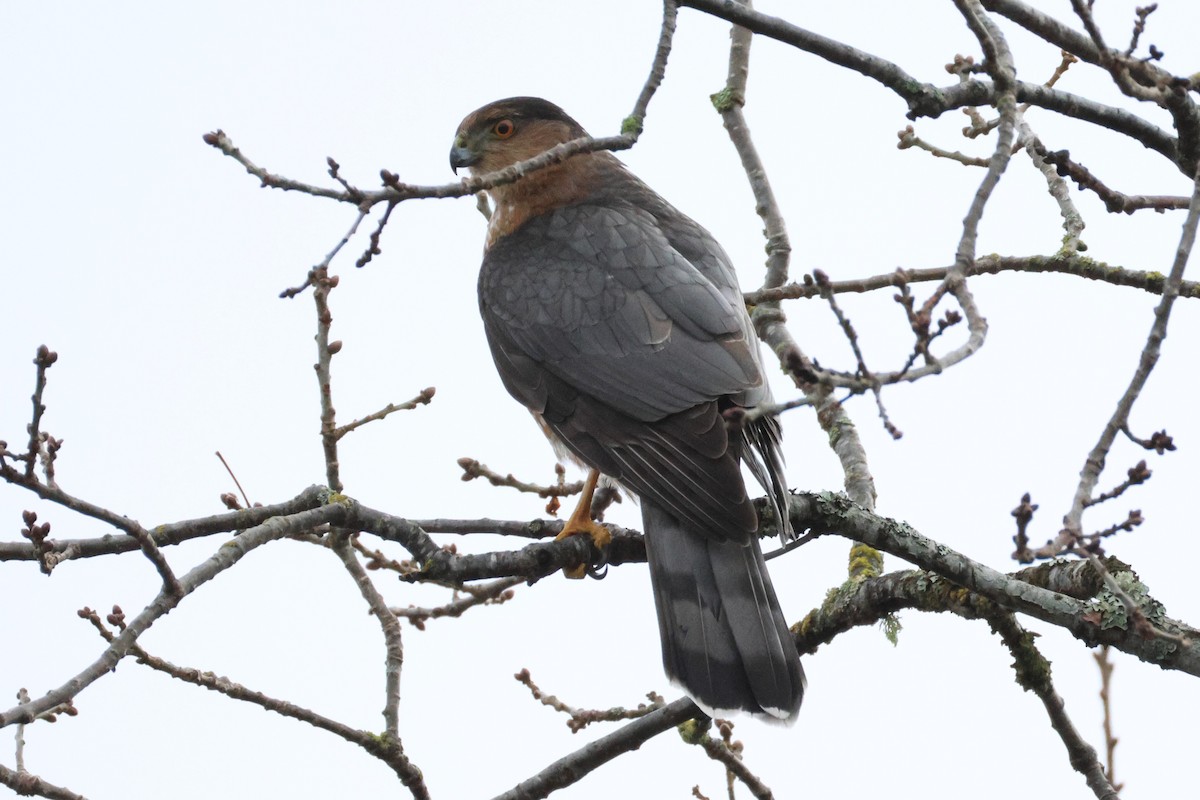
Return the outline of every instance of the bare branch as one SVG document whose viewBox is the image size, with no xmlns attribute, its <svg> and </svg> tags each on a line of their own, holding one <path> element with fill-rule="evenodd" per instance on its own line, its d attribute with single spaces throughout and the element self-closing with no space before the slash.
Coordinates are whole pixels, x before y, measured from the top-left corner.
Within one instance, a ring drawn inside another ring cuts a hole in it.
<svg viewBox="0 0 1200 800">
<path fill-rule="evenodd" d="M 572 753 L 554 762 L 533 776 L 523 781 L 508 791 L 496 796 L 493 800 L 539 800 L 557 790 L 574 784 L 596 769 L 624 753 L 637 749 L 651 738 L 701 713 L 689 698 L 681 698 L 623 726 L 619 729 L 584 746 Z"/>
<path fill-rule="evenodd" d="M 1070 598 L 1058 590 L 1047 590 L 995 571 L 921 535 L 909 525 L 875 515 L 853 504 L 847 498 L 829 493 L 798 493 L 792 497 L 793 526 L 798 530 L 809 528 L 848 537 L 900 558 L 973 591 L 1004 608 L 1026 614 L 1063 628 L 1090 646 L 1105 643 L 1150 663 L 1200 676 L 1200 631 L 1165 616 L 1161 607 L 1145 594 L 1131 600 L 1140 613 L 1142 608 L 1153 608 L 1154 625 L 1142 627 L 1114 592 L 1112 602 L 1096 606 Z M 1099 559 L 1092 558 L 1087 565 L 1110 591 L 1115 581 Z M 1137 583 L 1136 577 L 1126 571 L 1129 583 Z"/>
<path fill-rule="evenodd" d="M 111 671 L 128 652 L 137 639 L 151 624 L 174 608 L 182 598 L 235 564 L 248 552 L 272 541 L 330 522 L 335 522 L 347 513 L 344 505 L 332 504 L 286 517 L 273 517 L 221 546 L 210 558 L 193 569 L 179 580 L 182 594 L 176 594 L 165 589 L 144 609 L 95 661 L 59 687 L 46 693 L 43 697 L 11 708 L 0 714 L 0 727 L 29 722 L 40 714 L 74 697 L 96 680 Z"/>
<path fill-rule="evenodd" d="M 1145 460 L 1141 460 L 1132 468 L 1127 471 L 1127 479 L 1113 489 L 1098 496 L 1089 499 L 1085 502 L 1085 506 L 1096 505 L 1120 496 L 1131 487 L 1145 483 L 1152 475 L 1152 471 L 1148 469 Z"/>
<path fill-rule="evenodd" d="M 690 725 L 681 726 L 681 734 L 686 742 L 699 746 L 712 759 L 723 765 L 727 772 L 729 797 L 733 797 L 733 782 L 735 778 L 743 783 L 755 798 L 762 800 L 771 800 L 774 796 L 770 788 L 746 766 L 742 758 L 742 742 L 732 740 L 732 730 L 734 725 L 730 720 L 718 719 L 713 721 L 717 726 L 721 739 L 714 739 L 709 733 L 710 725 L 695 721 Z"/>
<path fill-rule="evenodd" d="M 956 86 L 942 87 L 919 81 L 894 63 L 828 38 L 805 30 L 778 18 L 748 9 L 740 4 L 718 0 L 681 0 L 680 5 L 691 7 L 816 55 L 832 63 L 851 69 L 877 81 L 898 95 L 909 106 L 908 118 L 937 117 L 946 111 L 967 106 L 993 105 L 997 102 L 999 91 L 994 84 L 978 81 L 970 81 Z M 1132 138 L 1177 164 L 1176 140 L 1167 132 L 1130 112 L 1038 84 L 1015 81 L 1016 99 L 1113 130 Z M 1079 50 L 1054 42 L 1089 61 Z M 986 4 L 989 8 L 1002 5 L 998 0 Z M 1085 49 L 1094 55 L 1095 49 L 1088 44 Z M 1023 4 L 1007 2 L 1005 6 L 1018 6 Z M 1059 23 L 1055 23 L 1060 29 L 1069 30 Z"/>
<path fill-rule="evenodd" d="M 985 68 L 994 81 L 997 90 L 996 105 L 1001 120 L 994 149 L 987 172 L 974 197 L 963 223 L 963 231 L 956 253 L 954 265 L 948 273 L 944 283 L 957 300 L 965 315 L 969 331 L 969 341 L 947 356 L 947 360 L 967 357 L 982 347 L 987 333 L 987 323 L 976 306 L 972 295 L 966 285 L 966 271 L 974 263 L 978 230 L 986 205 L 1010 160 L 1015 135 L 1016 115 L 1015 69 L 1011 52 L 1000 30 L 983 11 L 977 0 L 954 0 L 968 25 L 979 41 L 985 55 Z"/>
<path fill-rule="evenodd" d="M 580 481 L 569 483 L 559 482 L 552 486 L 544 486 L 519 480 L 512 474 L 501 475 L 475 459 L 465 457 L 458 459 L 458 466 L 463 469 L 462 481 L 468 482 L 477 478 L 485 478 L 492 486 L 513 488 L 524 493 L 531 493 L 545 499 L 577 495 L 583 490 L 584 483 Z"/>
<path fill-rule="evenodd" d="M 613 535 L 603 554 L 598 551 L 589 537 L 575 536 L 560 540 L 534 543 L 515 551 L 477 554 L 450 554 L 439 548 L 413 555 L 420 566 L 419 571 L 403 575 L 402 579 L 409 582 L 433 581 L 452 584 L 488 578 L 521 577 L 532 583 L 566 567 L 596 563 L 603 555 L 606 564 L 612 566 L 645 560 L 645 552 L 639 533 L 607 523 L 603 527 Z M 373 524 L 359 525 L 376 533 Z M 379 512 L 367 512 L 359 506 L 359 511 L 373 516 Z M 560 520 L 553 525 L 560 530 L 563 524 Z M 363 518 L 362 523 L 375 522 L 370 518 Z M 548 524 L 546 530 L 554 530 Z"/>
<path fill-rule="evenodd" d="M 860 73 L 881 83 L 904 99 L 910 108 L 910 115 L 938 115 L 944 109 L 940 107 L 938 90 L 930 84 L 920 82 L 896 64 L 848 45 L 791 24 L 782 19 L 755 11 L 745 4 L 718 0 L 680 0 L 680 5 L 690 7 L 819 56 L 828 61 Z"/>
<path fill-rule="evenodd" d="M 1036 559 L 1029 547 L 1029 539 L 1027 533 L 1027 528 L 1039 506 L 1031 502 L 1031 495 L 1027 492 L 1022 496 L 1020 504 L 1011 513 L 1017 523 L 1017 533 L 1013 538 L 1016 549 L 1012 557 L 1020 563 L 1030 563 Z"/>
<path fill-rule="evenodd" d="M 1110 658 L 1110 647 L 1105 645 L 1096 649 L 1092 654 L 1100 671 L 1101 683 L 1100 695 L 1103 711 L 1103 727 L 1105 738 L 1106 757 L 1105 762 L 1105 777 L 1118 794 L 1122 789 L 1124 785 L 1116 782 L 1114 766 L 1115 760 L 1115 750 L 1119 741 L 1113 731 L 1111 705 L 1110 701 L 1111 681 L 1114 665 Z"/>
<path fill-rule="evenodd" d="M 841 309 L 829 287 L 830 281 L 827 275 L 820 269 L 813 272 L 814 281 L 822 291 L 823 296 L 836 318 L 846 337 L 856 361 L 856 369 L 855 376 L 867 382 L 875 400 L 879 416 L 886 430 L 893 439 L 900 439 L 903 434 L 891 421 L 883 402 L 880 383 L 874 378 L 874 374 L 867 366 L 859 344 L 858 335 L 849 319 Z M 930 337 L 926 336 L 917 346 L 928 355 L 927 345 Z"/>
<path fill-rule="evenodd" d="M 1017 115 L 1017 123 L 1020 134 L 1019 139 L 1034 167 L 1042 173 L 1047 183 L 1048 192 L 1058 205 L 1065 235 L 1060 253 L 1073 253 L 1087 248 L 1080 239 L 1086 223 L 1071 197 L 1069 186 L 1054 167 L 1045 157 L 1046 148 L 1030 126 L 1022 106 Z M 1064 60 L 1064 69 L 1068 62 Z"/>
<path fill-rule="evenodd" d="M 46 408 L 43 402 L 43 396 L 46 384 L 46 372 L 57 361 L 58 355 L 43 344 L 38 347 L 34 361 L 37 368 L 34 393 L 31 398 L 33 406 L 32 418 L 27 428 L 29 435 L 28 449 L 24 458 L 26 462 L 24 473 L 26 479 L 32 480 L 43 441 L 43 434 L 40 428 L 41 420 Z"/>
<path fill-rule="evenodd" d="M 1078 253 L 1059 253 L 1051 256 L 1005 256 L 989 255 L 979 256 L 973 265 L 965 271 L 966 276 L 993 275 L 1008 272 L 1042 273 L 1047 272 L 1066 274 L 1161 295 L 1167 280 L 1162 273 L 1134 270 L 1097 261 Z M 899 286 L 905 283 L 917 283 L 944 280 L 951 267 L 919 269 L 902 269 L 865 278 L 830 282 L 829 290 L 834 294 L 863 293 Z M 820 296 L 820 289 L 813 283 L 791 283 L 775 288 L 745 292 L 745 300 L 749 304 L 786 299 L 810 299 Z M 1179 286 L 1179 296 L 1193 299 L 1200 298 L 1200 282 L 1182 281 Z"/>
<path fill-rule="evenodd" d="M 1157 8 L 1157 3 L 1153 3 L 1145 7 L 1137 7 L 1135 14 L 1135 22 L 1131 37 L 1130 45 L 1124 53 L 1126 57 L 1130 57 L 1137 50 L 1140 37 L 1145 32 L 1146 22 L 1148 18 Z M 1151 51 L 1156 50 L 1151 44 Z"/>
<path fill-rule="evenodd" d="M 396 616 L 388 607 L 386 601 L 374 585 L 349 544 L 350 532 L 338 530 L 331 533 L 331 548 L 338 556 L 359 589 L 371 612 L 379 622 L 385 641 L 385 673 L 386 683 L 384 712 L 385 736 L 399 742 L 399 733 L 400 680 L 404 657 L 402 629 Z M 420 770 L 413 766 L 409 778 L 418 782 L 422 781 Z"/>
<path fill-rule="evenodd" d="M 390 611 L 399 618 L 406 619 L 419 630 L 424 630 L 426 621 L 431 619 L 460 617 L 468 610 L 477 606 L 503 604 L 514 597 L 513 587 L 520 585 L 525 580 L 519 577 L 501 578 L 483 586 L 462 586 L 465 597 L 459 597 L 444 605 L 431 608 L 422 608 L 410 606 L 406 608 L 390 607 Z"/>
<path fill-rule="evenodd" d="M 362 268 L 372 260 L 374 256 L 382 254 L 379 245 L 383 231 L 390 219 L 391 215 L 397 204 L 393 202 L 389 202 L 379 220 L 374 231 L 370 234 L 367 248 L 355 263 L 356 268 Z"/>
<path fill-rule="evenodd" d="M 216 451 L 215 454 L 224 467 L 240 493 L 247 507 L 252 505 L 246 493 L 232 469 L 220 451 Z"/>
<path fill-rule="evenodd" d="M 1151 209 L 1158 211 L 1188 209 L 1190 198 L 1175 196 L 1128 195 L 1110 188 L 1081 164 L 1071 159 L 1069 151 L 1065 150 L 1050 152 L 1043 147 L 1037 147 L 1037 153 L 1049 164 L 1054 166 L 1058 175 L 1071 178 L 1081 189 L 1093 191 L 1105 205 L 1106 210 L 1112 213 L 1121 213 L 1132 214 L 1137 210 Z"/>
<path fill-rule="evenodd" d="M 335 409 L 332 402 L 332 389 L 331 366 L 332 356 L 340 350 L 340 342 L 330 342 L 332 316 L 328 302 L 329 292 L 339 284 L 338 276 L 329 276 L 325 267 L 318 267 L 310 272 L 311 284 L 314 288 L 313 294 L 317 315 L 317 337 L 318 360 L 314 367 L 318 381 L 320 402 L 320 430 L 325 462 L 327 484 L 332 491 L 339 492 L 344 488 L 340 479 L 340 464 L 338 454 L 338 440 Z"/>
<path fill-rule="evenodd" d="M 1197 226 L 1200 221 L 1200 176 L 1194 181 L 1192 198 L 1187 217 L 1183 225 L 1180 240 L 1172 267 L 1163 289 L 1162 297 L 1155 311 L 1155 318 L 1132 379 L 1105 426 L 1096 444 L 1087 456 L 1071 506 L 1064 519 L 1064 528 L 1076 534 L 1081 533 L 1083 512 L 1092 496 L 1117 433 L 1128 426 L 1129 415 L 1160 355 L 1162 343 L 1166 336 L 1168 322 L 1196 236 Z"/>
<path fill-rule="evenodd" d="M 838 435 L 832 438 L 834 450 L 841 462 L 848 492 L 858 502 L 869 508 L 873 507 L 876 494 L 865 451 L 852 422 L 841 404 L 834 401 L 827 385 L 818 385 L 813 365 L 804 354 L 786 326 L 786 318 L 777 301 L 763 300 L 752 309 L 751 316 L 760 339 L 774 352 L 797 386 L 814 405 L 822 428 L 828 432 L 838 430 Z M 712 97 L 740 159 L 756 201 L 756 210 L 763 220 L 768 256 L 763 288 L 769 289 L 782 285 L 787 278 L 791 249 L 783 217 L 743 113 L 751 37 L 745 26 L 732 30 L 726 89 Z M 753 13 L 748 4 L 733 4 L 737 10 Z M 739 20 L 725 17 L 740 26 Z"/>
<path fill-rule="evenodd" d="M 935 157 L 955 161 L 965 166 L 986 167 L 990 164 L 990 160 L 973 156 L 969 156 L 958 151 L 949 151 L 929 143 L 917 136 L 913 125 L 909 125 L 897 133 L 898 141 L 897 148 L 902 150 L 915 148 L 926 151 Z"/>
<path fill-rule="evenodd" d="M 252 704 L 279 715 L 300 721 L 335 735 L 350 743 L 357 745 L 388 764 L 402 779 L 414 769 L 397 740 L 353 728 L 309 709 L 248 688 L 224 676 L 190 667 L 181 667 L 147 652 L 136 643 L 130 649 L 130 654 L 136 657 L 138 663 L 187 683 L 214 691 L 238 701 Z M 89 621 L 106 641 L 112 642 L 115 636 L 100 619 L 98 614 L 89 608 L 79 610 L 79 616 Z M 422 794 L 414 790 L 414 797 L 428 797 L 428 793 Z M 420 784 L 420 780 L 414 780 L 414 785 Z"/>
<path fill-rule="evenodd" d="M 206 536 L 254 527 L 275 516 L 288 516 L 320 506 L 328 496 L 328 488 L 313 485 L 291 500 L 268 506 L 262 506 L 229 513 L 157 526 L 149 534 L 157 546 L 164 547 Z M 139 543 L 133 538 L 106 536 L 90 539 L 45 540 L 46 553 L 55 563 L 78 558 L 88 558 L 123 553 L 139 549 Z M 0 562 L 12 560 L 38 560 L 41 556 L 38 546 L 22 543 L 0 543 Z M 64 503 L 68 507 L 78 511 L 72 504 Z M 126 518 L 120 517 L 127 524 L 132 522 Z"/>
<path fill-rule="evenodd" d="M 1117 792 L 1107 778 L 1094 749 L 1082 738 L 1066 713 L 1064 700 L 1057 694 L 1051 681 L 1050 663 L 1042 656 L 1033 643 L 1033 635 L 1020 626 L 1012 614 L 995 614 L 988 617 L 989 626 L 1000 636 L 1014 657 L 1014 667 L 1019 685 L 1038 696 L 1046 710 L 1052 726 L 1066 747 L 1071 766 L 1083 775 L 1088 785 L 1099 800 L 1118 800 Z"/>
<path fill-rule="evenodd" d="M 407 200 L 471 196 L 491 188 L 516 182 L 529 173 L 560 163 L 573 156 L 598 151 L 618 151 L 631 148 L 637 141 L 637 135 L 627 134 L 599 138 L 583 137 L 560 144 L 534 157 L 487 175 L 466 177 L 455 183 L 433 186 L 416 186 L 401 182 L 397 176 L 386 170 L 381 172 L 382 190 L 366 191 L 354 188 L 338 190 L 320 187 L 273 174 L 251 162 L 222 130 L 203 135 L 205 142 L 244 166 L 251 175 L 259 178 L 263 187 L 294 191 L 356 205 L 361 215 L 379 203 L 396 204 Z M 293 296 L 306 287 L 307 283 L 299 288 L 286 290 L 282 296 Z"/>
<path fill-rule="evenodd" d="M 370 422 L 382 419 L 397 411 L 414 409 L 420 406 L 429 404 L 436 393 L 436 387 L 427 387 L 412 399 L 400 404 L 391 404 L 378 411 L 339 427 L 335 431 L 336 438 L 340 439 L 350 432 Z"/>
<path fill-rule="evenodd" d="M 529 669 L 523 669 L 513 676 L 520 683 L 528 688 L 534 699 L 545 705 L 569 716 L 567 726 L 574 734 L 594 723 L 629 720 L 641 718 L 666 705 L 665 700 L 655 692 L 651 691 L 646 696 L 650 703 L 640 703 L 637 707 L 630 709 L 618 707 L 600 710 L 592 709 L 580 709 L 567 704 L 554 695 L 547 695 L 533 682 Z"/>
<path fill-rule="evenodd" d="M 1121 430 L 1131 441 L 1147 450 L 1154 450 L 1157 454 L 1162 455 L 1166 452 L 1171 451 L 1175 451 L 1176 447 L 1172 438 L 1165 429 L 1154 433 L 1149 439 L 1143 439 L 1134 435 L 1127 425 Z"/>
<path fill-rule="evenodd" d="M 14 771 L 0 764 L 0 784 L 8 787 L 20 796 L 38 796 L 48 798 L 52 800 L 87 800 L 84 796 L 75 793 L 63 787 L 54 785 L 31 773 L 19 770 Z"/>
<path fill-rule="evenodd" d="M 665 76 L 666 65 L 671 49 L 677 21 L 677 0 L 663 0 L 663 15 L 659 38 L 649 74 L 631 113 L 622 124 L 622 133 L 636 137 L 640 135 L 649 104 Z"/>
</svg>

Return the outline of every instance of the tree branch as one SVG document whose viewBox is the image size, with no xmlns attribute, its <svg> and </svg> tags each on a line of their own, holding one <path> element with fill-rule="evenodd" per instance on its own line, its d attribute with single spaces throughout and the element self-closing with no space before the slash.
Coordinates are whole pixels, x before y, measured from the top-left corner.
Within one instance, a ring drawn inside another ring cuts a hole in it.
<svg viewBox="0 0 1200 800">
<path fill-rule="evenodd" d="M 614 732 L 600 738 L 557 760 L 533 776 L 521 782 L 508 791 L 496 796 L 493 800 L 539 800 L 558 790 L 574 784 L 602 765 L 625 753 L 636 749 L 653 737 L 700 714 L 700 710 L 686 696 L 625 725 Z"/>
<path fill-rule="evenodd" d="M 7 786 L 17 794 L 23 796 L 38 796 L 48 798 L 52 800 L 88 800 L 83 796 L 75 793 L 63 787 L 54 785 L 31 773 L 17 770 L 12 770 L 0 764 L 0 784 Z"/>
<path fill-rule="evenodd" d="M 332 504 L 286 517 L 273 517 L 221 546 L 213 556 L 187 573 L 179 581 L 183 594 L 179 595 L 164 589 L 113 641 L 97 660 L 59 687 L 48 692 L 41 698 L 15 706 L 0 714 L 0 727 L 31 721 L 39 714 L 74 697 L 96 680 L 111 671 L 128 652 L 139 636 L 157 620 L 171 611 L 182 598 L 235 564 L 248 552 L 272 541 L 327 523 L 335 523 L 346 515 L 346 507 L 340 504 Z"/>
<path fill-rule="evenodd" d="M 390 610 L 385 599 L 374 585 L 349 544 L 350 532 L 339 530 L 331 534 L 331 548 L 338 556 L 357 586 L 371 613 L 379 622 L 385 641 L 385 704 L 383 714 L 385 722 L 385 736 L 399 742 L 399 722 L 400 680 L 404 657 L 402 630 L 397 617 Z M 414 765 L 409 773 L 410 781 L 405 782 L 406 787 L 412 781 L 421 782 L 420 771 Z"/>
<path fill-rule="evenodd" d="M 139 644 L 133 644 L 128 652 L 136 658 L 138 663 L 186 683 L 217 692 L 234 700 L 249 703 L 281 716 L 299 721 L 332 734 L 367 751 L 381 760 L 394 770 L 401 779 L 410 778 L 413 786 L 423 786 L 419 772 L 408 760 L 397 738 L 391 738 L 356 729 L 304 707 L 267 695 L 212 672 L 177 665 L 148 653 Z M 82 609 L 80 616 L 90 621 L 106 641 L 112 642 L 115 637 L 92 609 Z M 428 799 L 428 791 L 413 790 L 414 797 Z"/>
<path fill-rule="evenodd" d="M 211 535 L 247 529 L 262 524 L 270 518 L 288 516 L 319 507 L 328 499 L 329 491 L 326 487 L 313 485 L 291 500 L 276 504 L 157 526 L 148 532 L 156 546 L 163 547 Z M 54 563 L 75 559 L 119 554 L 139 549 L 139 543 L 131 537 L 106 536 L 88 539 L 47 539 L 45 544 Z M 14 560 L 39 560 L 38 548 L 31 544 L 22 542 L 0 543 L 0 562 Z M 48 499 L 80 512 L 92 517 L 97 516 L 75 506 L 82 503 L 86 509 L 95 508 L 109 516 L 111 512 L 57 492 L 44 494 L 33 487 L 25 487 Z M 118 517 L 125 524 L 137 524 L 123 517 Z"/>
<path fill-rule="evenodd" d="M 964 272 L 967 277 L 1007 273 L 1055 273 L 1072 275 L 1090 280 L 1137 289 L 1161 296 L 1166 283 L 1166 276 L 1159 272 L 1150 272 L 1109 265 L 1076 252 L 1050 255 L 1014 256 L 982 255 Z M 897 287 L 902 284 L 944 280 L 951 267 L 903 269 L 864 278 L 830 282 L 829 290 L 835 294 L 862 293 Z M 814 283 L 790 283 L 773 289 L 762 289 L 745 293 L 745 301 L 750 304 L 782 299 L 809 299 L 819 297 L 821 289 Z M 1200 282 L 1184 280 L 1179 285 L 1179 296 L 1183 298 L 1200 299 Z"/>
<path fill-rule="evenodd" d="M 680 4 L 726 20 L 872 78 L 899 96 L 908 105 L 908 119 L 924 117 L 936 118 L 946 111 L 966 106 L 994 105 L 999 95 L 996 85 L 987 82 L 971 81 L 945 88 L 919 81 L 894 63 L 796 26 L 781 19 L 748 9 L 733 0 L 681 0 Z M 1015 81 L 1016 100 L 1099 125 L 1128 136 L 1177 163 L 1176 141 L 1169 133 L 1130 112 L 1037 84 Z M 1081 52 L 1071 51 L 1088 60 Z"/>
<path fill-rule="evenodd" d="M 1131 380 L 1095 445 L 1087 456 L 1071 506 L 1064 519 L 1064 528 L 1076 535 L 1082 535 L 1082 515 L 1095 490 L 1107 456 L 1118 433 L 1128 426 L 1129 415 L 1158 360 L 1162 344 L 1166 337 L 1168 322 L 1197 233 L 1197 227 L 1200 222 L 1200 175 L 1193 181 L 1193 191 L 1187 217 L 1183 225 L 1172 268 L 1164 284 L 1162 297 L 1154 313 L 1154 321 Z"/>
</svg>

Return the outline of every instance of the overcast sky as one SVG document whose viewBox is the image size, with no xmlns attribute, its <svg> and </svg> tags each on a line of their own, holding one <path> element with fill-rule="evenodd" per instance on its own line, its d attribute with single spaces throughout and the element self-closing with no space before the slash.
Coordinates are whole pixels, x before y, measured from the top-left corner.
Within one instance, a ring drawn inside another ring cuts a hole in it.
<svg viewBox="0 0 1200 800">
<path fill-rule="evenodd" d="M 264 188 L 200 139 L 219 127 L 252 159 L 279 174 L 328 186 L 326 155 L 359 187 L 376 188 L 385 167 L 410 184 L 449 183 L 448 150 L 459 119 L 490 99 L 529 93 L 556 101 L 596 135 L 616 133 L 643 83 L 659 30 L 659 3 L 637 0 L 601 3 L 495 2 L 248 4 L 8 3 L 0 7 L 3 288 L 5 335 L 0 338 L 0 439 L 23 443 L 38 344 L 59 352 L 46 395 L 45 429 L 66 441 L 57 465 L 63 489 L 152 525 L 216 513 L 232 483 L 213 452 L 222 451 L 254 502 L 277 503 L 324 479 L 318 423 L 312 295 L 280 300 L 351 226 L 354 208 Z M 879 489 L 878 511 L 998 569 L 1012 571 L 1012 509 L 1027 490 L 1041 507 L 1031 532 L 1036 543 L 1055 535 L 1086 456 L 1134 370 L 1156 298 L 1060 275 L 976 278 L 971 285 L 991 330 L 982 352 L 941 376 L 884 393 L 901 441 L 888 439 L 868 398 L 849 402 Z M 346 492 L 363 503 L 408 518 L 542 517 L 544 501 L 459 478 L 461 455 L 542 484 L 553 481 L 552 451 L 494 375 L 474 301 L 484 220 L 466 199 L 403 203 L 394 213 L 377 259 L 356 271 L 362 234 L 334 262 L 335 403 L 342 423 L 436 386 L 435 402 L 350 434 L 340 452 Z M 875 629 L 853 630 L 805 661 L 810 686 L 799 721 L 789 730 L 738 719 L 748 765 L 781 797 L 908 797 L 1090 797 L 1036 699 L 1015 685 L 1007 652 L 982 624 L 905 612 L 898 648 Z M 401 735 L 436 798 L 492 797 L 607 729 L 570 735 L 561 716 L 534 703 L 511 675 L 526 666 L 544 689 L 581 708 L 636 704 L 648 690 L 678 697 L 663 676 L 646 569 L 630 564 L 599 582 L 546 579 L 508 604 L 406 630 Z M 952 263 L 964 214 L 982 172 L 895 146 L 906 108 L 878 85 L 775 42 L 755 40 L 746 113 L 790 227 L 794 277 L 820 267 L 836 280 Z M 128 663 L 77 697 L 80 716 L 27 729 L 26 767 L 91 798 L 395 796 L 391 772 L 341 740 Z M 187 599 L 141 639 L 150 653 L 216 673 L 368 730 L 382 730 L 383 649 L 378 630 L 336 557 L 313 546 L 284 541 L 261 549 Z M 708 95 L 724 86 L 728 25 L 684 9 L 664 85 L 651 105 L 642 142 L 621 157 L 662 194 L 715 233 L 738 264 L 744 289 L 761 283 L 763 244 L 751 194 Z M 1096 530 L 1140 507 L 1148 521 L 1109 550 L 1134 566 L 1171 617 L 1200 622 L 1194 563 L 1194 478 L 1200 471 L 1193 371 L 1200 318 L 1191 301 L 1178 304 L 1161 362 L 1131 419 L 1140 436 L 1166 427 L 1181 450 L 1162 459 L 1119 442 L 1101 484 L 1112 487 L 1143 456 L 1156 474 L 1147 485 L 1084 518 Z M 76 608 L 141 610 L 159 584 L 147 560 L 131 555 L 65 563 L 48 580 L 29 562 L 0 569 L 0 692 L 43 694 L 95 659 L 104 645 Z M 1123 797 L 1165 797 L 1189 781 L 1200 683 L 1117 654 L 1113 699 Z M 950 2 L 763 3 L 761 9 L 898 62 L 917 78 L 947 86 L 946 62 L 980 50 Z M 724 772 L 669 732 L 561 794 L 562 798 L 657 797 L 722 796 Z M 1111 185 L 1133 194 L 1189 194 L 1188 181 L 1139 144 L 1034 110 L 1027 117 L 1051 149 L 1066 149 Z M 1052 254 L 1063 235 L 1043 178 L 1017 155 L 983 221 L 979 253 Z M 1169 271 L 1183 212 L 1111 217 L 1093 197 L 1078 197 L 1090 256 L 1134 269 Z M 830 536 L 771 564 L 788 621 L 798 620 L 844 579 L 848 541 Z M 1032 620 L 1069 711 L 1089 742 L 1102 746 L 1098 673 L 1087 650 L 1056 628 Z M 844 298 L 873 369 L 896 369 L 911 346 L 907 325 L 890 292 Z M 790 483 L 799 489 L 840 489 L 842 474 L 810 410 L 784 416 Z M 1187 0 L 1164 0 L 1147 33 L 1175 74 L 1193 74 L 1200 8 Z M 824 365 L 854 369 L 829 308 L 804 300 L 786 306 L 801 346 Z M 17 540 L 22 509 L 35 509 L 61 539 L 103 535 L 107 528 L 0 487 L 0 540 Z M 1059 54 L 1007 24 L 1022 79 L 1047 79 Z M 961 113 L 915 126 L 943 147 L 988 155 L 992 140 L 963 140 Z M 1099 70 L 1075 67 L 1060 87 L 1128 106 Z M 1111 42 L 1126 43 L 1135 4 L 1103 1 L 1096 10 Z M 448 598 L 376 575 L 392 604 L 430 604 Z M 221 543 L 209 538 L 166 553 L 178 574 L 207 558 Z M 515 548 L 523 543 L 481 535 L 456 542 L 461 549 Z M 629 502 L 609 519 L 639 525 Z M 1069 2 L 1039 4 L 1069 21 Z M 1142 106 L 1137 111 L 1168 128 L 1165 114 Z"/>
</svg>

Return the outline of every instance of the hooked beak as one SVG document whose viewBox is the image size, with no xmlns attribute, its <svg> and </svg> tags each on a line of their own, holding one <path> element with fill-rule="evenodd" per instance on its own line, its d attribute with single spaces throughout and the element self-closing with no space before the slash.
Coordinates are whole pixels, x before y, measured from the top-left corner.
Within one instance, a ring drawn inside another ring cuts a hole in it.
<svg viewBox="0 0 1200 800">
<path fill-rule="evenodd" d="M 479 155 L 464 145 L 456 142 L 450 152 L 450 166 L 457 176 L 457 170 L 462 167 L 470 167 L 479 161 Z"/>
</svg>

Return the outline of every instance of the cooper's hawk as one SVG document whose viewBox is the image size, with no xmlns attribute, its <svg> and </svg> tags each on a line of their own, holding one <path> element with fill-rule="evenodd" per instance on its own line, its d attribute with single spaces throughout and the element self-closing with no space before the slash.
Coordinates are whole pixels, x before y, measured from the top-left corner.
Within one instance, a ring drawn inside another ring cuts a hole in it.
<svg viewBox="0 0 1200 800">
<path fill-rule="evenodd" d="M 758 545 L 758 521 L 741 476 L 744 462 L 767 491 L 784 536 L 790 537 L 778 422 L 766 415 L 730 432 L 722 412 L 771 402 L 756 339 L 729 257 L 709 233 L 650 189 L 609 152 L 580 155 L 489 191 L 494 206 L 478 286 L 480 308 L 494 361 L 506 389 L 540 418 L 553 436 L 590 467 L 619 481 L 640 498 L 647 555 L 660 626 L 665 670 L 708 712 L 739 709 L 791 721 L 799 708 L 806 680 Z M 583 128 L 556 105 L 538 98 L 520 97 L 494 102 L 468 115 L 458 128 L 450 158 L 452 168 L 469 167 L 476 175 L 495 171 L 586 134 Z"/>
</svg>

